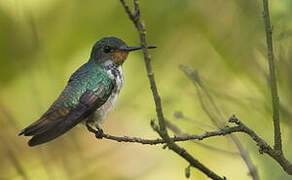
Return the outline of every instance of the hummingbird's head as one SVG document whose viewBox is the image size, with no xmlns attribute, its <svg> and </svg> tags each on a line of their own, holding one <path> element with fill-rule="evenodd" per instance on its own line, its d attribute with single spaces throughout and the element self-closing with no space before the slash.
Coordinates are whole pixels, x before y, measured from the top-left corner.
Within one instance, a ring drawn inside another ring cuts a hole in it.
<svg viewBox="0 0 292 180">
<path fill-rule="evenodd" d="M 103 63 L 109 60 L 110 60 L 114 63 L 112 64 L 118 65 L 118 66 L 123 64 L 127 57 L 129 52 L 132 51 L 141 49 L 141 46 L 130 47 L 126 45 L 126 43 L 120 39 L 119 39 L 115 37 L 106 37 L 96 42 L 92 49 L 90 57 L 92 59 L 98 63 Z M 154 46 L 148 46 L 148 48 L 157 48 Z"/>
</svg>

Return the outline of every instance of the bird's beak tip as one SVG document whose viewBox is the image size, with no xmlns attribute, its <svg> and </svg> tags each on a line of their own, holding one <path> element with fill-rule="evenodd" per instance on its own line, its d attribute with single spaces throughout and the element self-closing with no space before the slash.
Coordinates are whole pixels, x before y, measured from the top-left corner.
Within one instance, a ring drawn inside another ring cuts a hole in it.
<svg viewBox="0 0 292 180">
<path fill-rule="evenodd" d="M 157 48 L 157 46 L 149 46 L 146 48 L 151 49 Z"/>
<path fill-rule="evenodd" d="M 142 49 L 142 47 L 140 46 L 135 46 L 131 47 L 121 47 L 120 50 L 125 51 L 133 51 Z M 150 46 L 146 47 L 149 49 L 158 48 L 156 46 Z"/>
</svg>

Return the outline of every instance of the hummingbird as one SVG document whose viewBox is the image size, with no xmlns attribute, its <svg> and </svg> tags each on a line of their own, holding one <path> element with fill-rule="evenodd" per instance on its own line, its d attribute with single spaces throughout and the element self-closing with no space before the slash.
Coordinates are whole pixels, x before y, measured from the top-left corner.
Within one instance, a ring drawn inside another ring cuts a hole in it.
<svg viewBox="0 0 292 180">
<path fill-rule="evenodd" d="M 123 64 L 127 58 L 129 52 L 141 49 L 143 48 L 140 46 L 136 46 L 130 47 L 121 39 L 114 37 L 105 37 L 95 43 L 92 49 L 89 60 L 73 73 L 69 79 L 65 88 L 45 113 L 36 121 L 21 131 L 18 135 L 33 136 L 28 142 L 29 147 L 42 144 L 52 140 L 62 135 L 80 123 L 85 123 L 88 129 L 92 130 L 95 125 L 96 131 L 96 137 L 101 137 L 103 132 L 101 126 L 106 117 L 113 109 L 117 101 L 121 89 L 124 83 L 122 67 Z M 157 47 L 154 46 L 148 46 L 149 49 Z"/>
</svg>

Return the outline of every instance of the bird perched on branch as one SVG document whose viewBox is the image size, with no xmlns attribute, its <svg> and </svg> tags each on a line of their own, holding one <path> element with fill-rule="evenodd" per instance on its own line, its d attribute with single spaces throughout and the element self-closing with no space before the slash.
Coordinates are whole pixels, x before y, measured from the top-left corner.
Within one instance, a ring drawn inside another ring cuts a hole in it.
<svg viewBox="0 0 292 180">
<path fill-rule="evenodd" d="M 39 119 L 21 131 L 18 135 L 33 136 L 28 143 L 29 146 L 33 146 L 48 142 L 63 134 L 81 122 L 85 122 L 86 126 L 91 130 L 93 125 L 97 128 L 96 136 L 100 138 L 103 133 L 100 125 L 109 113 L 111 112 L 115 105 L 120 91 L 124 83 L 123 76 L 122 65 L 126 59 L 129 52 L 141 49 L 141 46 L 131 47 L 127 46 L 125 42 L 120 39 L 113 37 L 108 37 L 100 40 L 93 46 L 89 61 L 83 65 L 76 71 L 71 76 L 65 88 L 54 103 L 50 107 Z M 156 48 L 153 46 L 149 46 L 146 48 Z"/>
</svg>

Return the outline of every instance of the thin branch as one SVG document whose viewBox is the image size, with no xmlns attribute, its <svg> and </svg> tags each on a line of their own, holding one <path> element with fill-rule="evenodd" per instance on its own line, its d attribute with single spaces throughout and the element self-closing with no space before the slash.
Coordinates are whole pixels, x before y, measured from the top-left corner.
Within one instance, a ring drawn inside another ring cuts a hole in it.
<svg viewBox="0 0 292 180">
<path fill-rule="evenodd" d="M 158 92 L 156 84 L 154 78 L 154 74 L 152 70 L 151 59 L 147 47 L 146 39 L 145 34 L 146 36 L 146 31 L 144 25 L 141 23 L 140 18 L 139 2 L 136 0 L 134 0 L 135 11 L 133 14 L 124 0 L 120 0 L 130 18 L 134 24 L 139 34 L 140 40 L 144 55 L 144 59 L 147 73 L 151 88 L 156 108 L 156 111 L 159 123 L 160 130 L 163 135 L 167 138 L 167 132 L 166 127 L 164 121 L 164 117 L 162 109 L 161 100 L 160 96 Z"/>
<path fill-rule="evenodd" d="M 182 148 L 172 141 L 169 141 L 172 143 L 170 143 L 166 141 L 167 145 L 168 148 L 172 150 L 176 153 L 182 157 L 191 164 L 189 165 L 192 166 L 196 168 L 202 172 L 209 177 L 215 180 L 226 180 L 226 178 L 224 176 L 223 178 L 219 176 L 211 170 L 196 159 L 183 148 Z M 158 126 L 153 122 L 155 121 L 151 121 L 151 125 L 154 131 L 155 130 L 161 137 Z"/>
<path fill-rule="evenodd" d="M 199 100 L 200 103 L 202 108 L 214 125 L 220 128 L 224 125 L 224 121 L 222 120 L 226 119 L 224 115 L 215 102 L 215 101 L 204 84 L 201 80 L 201 79 L 198 72 L 184 65 L 180 65 L 179 67 L 187 76 L 192 81 L 196 88 Z M 249 174 L 253 180 L 259 180 L 259 178 L 256 167 L 255 166 L 250 158 L 248 153 L 243 146 L 239 140 L 235 135 L 231 134 L 230 137 L 232 141 L 235 145 L 248 169 L 249 173 Z M 217 113 L 217 114 L 220 118 L 215 117 L 210 110 L 211 109 L 206 106 L 206 102 L 204 102 L 201 91 L 205 94 L 206 98 L 209 100 L 212 107 Z"/>
<path fill-rule="evenodd" d="M 259 151 L 261 154 L 264 153 L 268 154 L 271 157 L 279 163 L 286 172 L 290 175 L 292 175 L 292 164 L 284 157 L 283 153 L 279 153 L 279 151 L 273 149 L 266 141 L 261 138 L 252 130 L 245 125 L 240 121 L 233 115 L 229 120 L 229 122 L 234 123 L 241 127 L 244 133 L 248 134 L 257 144 L 258 147 L 259 145 Z"/>
<path fill-rule="evenodd" d="M 217 136 L 222 136 L 236 132 L 241 132 L 243 131 L 241 127 L 239 126 L 235 126 L 231 127 L 225 127 L 220 130 L 207 132 L 203 134 L 197 135 L 189 135 L 169 137 L 172 142 L 178 142 L 192 140 L 201 140 L 212 137 Z M 138 143 L 142 144 L 149 145 L 165 144 L 168 142 L 164 139 L 158 139 L 160 138 L 154 139 L 145 139 L 137 137 L 121 136 L 115 136 L 103 133 L 101 134 L 100 134 L 99 138 L 103 138 L 119 142 L 132 143 Z M 88 128 L 89 131 L 95 134 L 99 133 L 95 130 L 96 129 L 91 128 Z"/>
<path fill-rule="evenodd" d="M 279 151 L 279 153 L 283 153 L 282 150 L 281 130 L 280 130 L 279 105 L 279 101 L 277 85 L 277 81 L 275 69 L 274 56 L 273 50 L 272 31 L 272 27 L 271 27 L 269 11 L 268 0 L 263 0 L 263 15 L 265 26 L 266 35 L 267 51 L 268 60 L 269 66 L 269 70 L 270 74 L 269 76 L 271 91 L 272 99 L 273 113 L 274 133 L 274 146 L 275 150 Z"/>
<path fill-rule="evenodd" d="M 173 144 L 177 145 L 173 142 L 179 142 L 191 140 L 201 140 L 213 137 L 219 136 L 223 136 L 238 132 L 244 133 L 248 135 L 255 141 L 257 146 L 259 147 L 259 151 L 261 154 L 266 153 L 280 164 L 283 169 L 290 175 L 292 175 L 292 165 L 283 155 L 279 153 L 275 150 L 264 140 L 260 137 L 252 130 L 243 123 L 233 115 L 229 120 L 229 123 L 235 123 L 236 126 L 229 127 L 227 126 L 217 131 L 213 131 L 198 135 L 194 135 L 175 137 L 170 137 L 170 139 L 173 143 L 170 146 Z M 144 139 L 136 137 L 130 137 L 126 136 L 120 137 L 102 133 L 101 138 L 112 140 L 119 142 L 136 143 L 151 145 L 164 144 L 168 144 L 169 147 L 168 142 L 164 139 Z M 217 179 L 221 180 L 225 179 L 218 176 L 202 164 L 197 160 L 192 157 L 187 151 L 182 148 L 176 149 L 174 151 L 190 162 L 191 165 L 197 168 L 213 179 Z M 158 126 L 152 121 L 152 126 L 155 131 L 159 131 Z M 88 130 L 95 134 L 98 132 L 90 127 Z"/>
<path fill-rule="evenodd" d="M 161 101 L 154 78 L 154 75 L 152 71 L 151 60 L 150 56 L 148 52 L 146 40 L 145 35 L 145 29 L 144 25 L 140 22 L 140 12 L 139 7 L 138 0 L 134 0 L 135 13 L 132 13 L 128 6 L 124 0 L 120 0 L 124 8 L 130 19 L 134 24 L 139 34 L 140 39 L 144 54 L 144 57 L 147 73 L 151 87 L 156 108 L 157 118 L 158 116 L 159 127 L 155 124 L 154 120 L 151 121 L 151 125 L 154 130 L 159 134 L 162 139 L 145 139 L 134 137 L 129 137 L 125 136 L 121 137 L 109 135 L 104 133 L 100 134 L 95 130 L 89 128 L 89 131 L 99 134 L 99 138 L 104 138 L 120 142 L 126 142 L 146 144 L 154 145 L 155 144 L 166 144 L 168 148 L 175 152 L 183 158 L 190 163 L 190 165 L 198 169 L 211 178 L 217 180 L 223 180 L 227 178 L 221 177 L 216 174 L 211 170 L 202 164 L 196 159 L 192 156 L 184 149 L 177 145 L 175 142 L 192 140 L 196 139 L 201 140 L 211 137 L 229 134 L 237 132 L 242 132 L 248 135 L 256 142 L 259 147 L 260 153 L 265 153 L 277 161 L 288 174 L 292 175 L 292 166 L 290 162 L 284 157 L 282 152 L 279 153 L 279 151 L 272 148 L 261 138 L 252 130 L 247 127 L 234 116 L 232 116 L 229 120 L 230 123 L 234 123 L 238 126 L 229 127 L 225 127 L 218 131 L 214 131 L 199 135 L 195 135 L 176 137 L 169 137 L 166 127 L 166 122 L 162 110 Z M 271 41 L 267 38 L 267 42 Z M 269 31 L 270 35 L 271 37 L 271 31 Z M 266 26 L 270 28 L 270 25 Z M 277 110 L 277 104 L 276 107 Z"/>
<path fill-rule="evenodd" d="M 135 13 L 132 13 L 127 4 L 124 0 L 120 0 L 124 8 L 130 19 L 134 24 L 139 34 L 141 45 L 143 49 L 144 57 L 145 64 L 153 96 L 156 108 L 157 118 L 158 116 L 159 127 L 157 128 L 157 132 L 167 143 L 168 148 L 172 150 L 178 154 L 190 163 L 193 167 L 197 168 L 209 177 L 213 179 L 219 180 L 223 180 L 225 178 L 222 178 L 206 167 L 197 160 L 191 156 L 188 152 L 176 144 L 172 141 L 171 140 L 167 132 L 165 121 L 161 104 L 161 101 L 157 88 L 154 78 L 154 75 L 152 69 L 150 56 L 148 52 L 145 34 L 146 34 L 144 24 L 141 23 L 140 18 L 140 12 L 138 0 L 134 0 Z"/>
<path fill-rule="evenodd" d="M 202 142 L 200 142 L 196 140 L 192 140 L 193 143 L 195 143 L 204 148 L 218 152 L 223 153 L 230 155 L 236 156 L 240 155 L 239 153 L 225 150 L 217 147 L 206 144 Z M 165 120 L 167 128 L 171 130 L 175 135 L 180 136 L 190 136 L 190 135 L 184 132 L 178 127 L 174 124 L 168 120 Z"/>
</svg>

